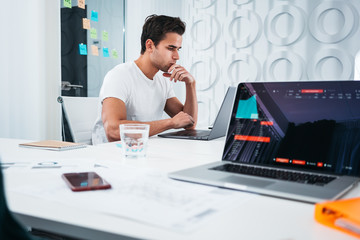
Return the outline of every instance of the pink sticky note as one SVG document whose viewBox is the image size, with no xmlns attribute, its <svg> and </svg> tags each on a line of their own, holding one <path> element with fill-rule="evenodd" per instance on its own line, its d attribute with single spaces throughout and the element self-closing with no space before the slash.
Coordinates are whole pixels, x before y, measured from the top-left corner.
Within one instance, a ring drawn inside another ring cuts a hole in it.
<svg viewBox="0 0 360 240">
<path fill-rule="evenodd" d="M 78 7 L 84 9 L 85 9 L 85 0 L 78 0 Z"/>
<path fill-rule="evenodd" d="M 91 19 L 83 18 L 83 29 L 90 29 L 90 20 Z"/>
<path fill-rule="evenodd" d="M 98 47 L 95 45 L 91 45 L 91 49 L 92 55 L 96 56 L 100 56 L 99 55 Z"/>
</svg>

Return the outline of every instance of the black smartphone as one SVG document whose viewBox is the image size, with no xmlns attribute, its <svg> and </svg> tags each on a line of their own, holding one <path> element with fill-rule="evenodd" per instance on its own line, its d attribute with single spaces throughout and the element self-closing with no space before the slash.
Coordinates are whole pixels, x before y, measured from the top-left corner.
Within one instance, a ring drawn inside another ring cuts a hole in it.
<svg viewBox="0 0 360 240">
<path fill-rule="evenodd" d="M 92 190 L 107 189 L 111 188 L 111 185 L 98 175 L 97 173 L 93 172 L 81 172 L 77 173 L 66 173 L 62 174 L 62 177 L 65 181 L 72 191 L 83 191 Z"/>
</svg>

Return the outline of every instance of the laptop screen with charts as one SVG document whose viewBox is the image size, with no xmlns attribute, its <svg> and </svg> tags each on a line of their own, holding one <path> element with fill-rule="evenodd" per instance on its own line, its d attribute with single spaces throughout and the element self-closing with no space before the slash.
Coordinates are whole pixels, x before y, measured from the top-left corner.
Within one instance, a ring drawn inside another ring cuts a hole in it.
<svg viewBox="0 0 360 240">
<path fill-rule="evenodd" d="M 360 81 L 334 81 L 304 82 L 239 83 L 235 100 L 224 146 L 222 161 L 176 172 L 168 174 L 171 178 L 263 194 L 267 195 L 313 203 L 326 200 L 332 200 L 338 198 L 350 189 L 359 181 L 360 171 Z"/>
<path fill-rule="evenodd" d="M 199 140 L 210 140 L 225 136 L 230 119 L 230 115 L 232 110 L 234 100 L 236 93 L 236 87 L 229 87 L 223 101 L 213 126 L 211 130 L 184 130 L 166 133 L 157 135 L 160 137 L 184 139 Z"/>
</svg>

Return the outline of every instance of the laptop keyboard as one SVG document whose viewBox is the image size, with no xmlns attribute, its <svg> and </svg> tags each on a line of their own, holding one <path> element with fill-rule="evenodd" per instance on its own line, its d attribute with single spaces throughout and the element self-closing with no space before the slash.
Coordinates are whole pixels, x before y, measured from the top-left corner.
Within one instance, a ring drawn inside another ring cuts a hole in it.
<svg viewBox="0 0 360 240">
<path fill-rule="evenodd" d="M 241 165 L 233 164 L 225 164 L 218 167 L 212 168 L 210 169 L 213 170 L 228 172 L 248 175 L 264 177 L 269 178 L 280 180 L 290 181 L 300 183 L 317 185 L 322 186 L 330 182 L 336 178 L 336 177 L 322 175 L 305 173 L 299 172 L 290 171 L 275 169 L 257 167 Z"/>
<path fill-rule="evenodd" d="M 186 136 L 203 137 L 207 137 L 209 135 L 209 131 L 205 130 L 185 130 L 177 132 L 176 131 L 175 135 L 180 136 Z"/>
</svg>

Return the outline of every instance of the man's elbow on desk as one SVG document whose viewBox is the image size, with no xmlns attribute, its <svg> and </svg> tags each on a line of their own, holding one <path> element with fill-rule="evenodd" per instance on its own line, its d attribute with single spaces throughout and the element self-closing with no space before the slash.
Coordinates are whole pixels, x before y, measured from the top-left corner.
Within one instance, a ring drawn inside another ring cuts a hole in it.
<svg viewBox="0 0 360 240">
<path fill-rule="evenodd" d="M 106 121 L 104 123 L 103 121 L 104 128 L 106 135 L 107 138 L 109 142 L 117 141 L 120 140 L 120 136 L 119 125 L 113 123 L 113 124 L 110 123 Z"/>
</svg>

